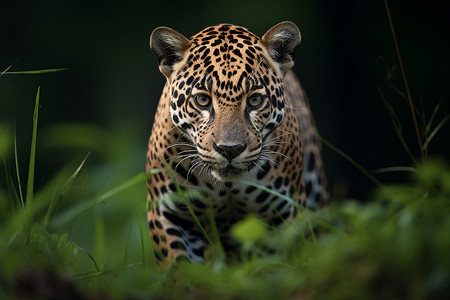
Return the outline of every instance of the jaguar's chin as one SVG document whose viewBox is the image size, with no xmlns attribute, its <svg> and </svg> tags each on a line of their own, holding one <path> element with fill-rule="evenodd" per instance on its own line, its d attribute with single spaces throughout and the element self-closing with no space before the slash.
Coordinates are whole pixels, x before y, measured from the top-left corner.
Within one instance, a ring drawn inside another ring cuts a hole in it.
<svg viewBox="0 0 450 300">
<path fill-rule="evenodd" d="M 210 172 L 213 177 L 219 181 L 223 182 L 227 182 L 239 180 L 241 178 L 254 167 L 252 166 L 246 166 L 243 168 L 236 168 L 230 164 L 225 167 L 219 168 L 212 168 L 211 167 Z"/>
<path fill-rule="evenodd" d="M 197 160 L 195 160 L 192 162 L 195 168 L 199 167 L 198 172 L 200 174 L 207 174 L 211 176 L 216 180 L 220 182 L 229 182 L 236 181 L 245 176 L 251 170 L 258 165 L 258 160 L 252 159 L 248 159 L 228 161 L 220 160 L 212 160 L 207 158 L 200 155 Z"/>
<path fill-rule="evenodd" d="M 233 181 L 239 179 L 245 171 L 245 170 L 238 169 L 232 166 L 227 166 L 226 168 L 218 169 L 212 169 L 211 171 L 211 175 L 218 180 L 221 181 L 227 182 L 228 181 Z"/>
</svg>

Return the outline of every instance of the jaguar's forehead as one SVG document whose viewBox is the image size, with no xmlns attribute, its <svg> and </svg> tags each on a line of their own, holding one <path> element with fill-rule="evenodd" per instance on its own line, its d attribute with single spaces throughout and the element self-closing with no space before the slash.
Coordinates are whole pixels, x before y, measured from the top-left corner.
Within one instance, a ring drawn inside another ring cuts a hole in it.
<svg viewBox="0 0 450 300">
<path fill-rule="evenodd" d="M 252 45 L 256 44 L 260 39 L 259 37 L 251 32 L 247 29 L 243 27 L 229 24 L 218 24 L 220 25 L 211 26 L 204 29 L 195 35 L 191 37 L 191 42 L 204 45 L 208 44 L 212 46 L 216 46 L 221 44 L 221 42 L 234 44 L 241 43 L 248 45 Z"/>
<path fill-rule="evenodd" d="M 205 61 L 205 67 L 210 68 L 207 72 L 212 73 L 210 65 L 219 65 L 220 67 L 239 70 L 241 68 L 248 73 L 252 71 L 251 67 L 261 59 L 263 55 L 263 50 L 260 44 L 260 38 L 243 27 L 225 24 L 213 26 L 208 27 L 192 37 L 191 38 L 192 47 L 191 48 L 191 58 L 198 58 Z"/>
<path fill-rule="evenodd" d="M 257 75 L 258 71 L 269 68 L 265 61 L 265 56 L 263 48 L 260 42 L 260 38 L 243 27 L 227 24 L 222 24 L 208 27 L 190 38 L 192 45 L 188 51 L 188 56 L 187 63 L 184 70 L 187 71 L 192 79 L 187 82 L 195 82 L 197 86 L 203 86 L 207 89 L 207 83 L 214 85 L 214 89 L 218 97 L 229 102 L 238 102 L 244 93 L 253 88 L 258 87 L 261 80 Z"/>
</svg>

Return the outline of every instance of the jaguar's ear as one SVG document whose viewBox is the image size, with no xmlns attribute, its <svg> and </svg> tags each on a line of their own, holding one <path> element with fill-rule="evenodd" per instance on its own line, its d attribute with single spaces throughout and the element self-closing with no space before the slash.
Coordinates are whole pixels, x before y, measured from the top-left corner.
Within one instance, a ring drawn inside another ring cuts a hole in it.
<svg viewBox="0 0 450 300">
<path fill-rule="evenodd" d="M 191 42 L 185 37 L 183 35 L 172 29 L 167 27 L 157 27 L 152 33 L 150 37 L 150 47 L 155 54 L 157 55 L 159 63 L 159 68 L 161 72 L 169 79 L 173 71 L 173 66 L 182 60 L 185 52 L 191 45 Z"/>
<path fill-rule="evenodd" d="M 294 64 L 294 53 L 296 49 L 299 45 L 301 40 L 300 32 L 298 28 L 294 23 L 286 21 L 278 24 L 274 26 L 266 32 L 263 36 L 261 40 L 262 43 L 266 48 L 271 58 L 277 63 L 279 68 L 283 75 L 284 75 L 291 69 Z"/>
</svg>

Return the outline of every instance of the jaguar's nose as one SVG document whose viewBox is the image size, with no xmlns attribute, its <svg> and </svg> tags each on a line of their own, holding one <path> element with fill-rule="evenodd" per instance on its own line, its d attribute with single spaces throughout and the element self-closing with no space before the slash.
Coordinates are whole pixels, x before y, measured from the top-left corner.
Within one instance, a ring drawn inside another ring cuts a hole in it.
<svg viewBox="0 0 450 300">
<path fill-rule="evenodd" d="M 247 146 L 247 144 L 241 144 L 229 145 L 223 144 L 217 145 L 214 141 L 213 145 L 214 149 L 219 153 L 226 158 L 231 162 L 231 161 L 245 150 Z"/>
</svg>

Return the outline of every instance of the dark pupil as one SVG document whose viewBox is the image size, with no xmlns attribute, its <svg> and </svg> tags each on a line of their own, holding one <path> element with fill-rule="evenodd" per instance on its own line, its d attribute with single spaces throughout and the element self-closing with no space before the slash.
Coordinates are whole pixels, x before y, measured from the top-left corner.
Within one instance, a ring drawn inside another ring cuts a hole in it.
<svg viewBox="0 0 450 300">
<path fill-rule="evenodd" d="M 199 99 L 200 99 L 199 102 L 203 104 L 206 102 L 207 102 L 207 100 L 205 96 L 200 96 Z"/>
<path fill-rule="evenodd" d="M 198 97 L 197 95 L 197 101 L 199 105 L 204 106 L 208 104 L 209 102 L 209 98 L 207 96 L 203 95 L 199 95 Z"/>
<path fill-rule="evenodd" d="M 253 96 L 251 99 L 251 104 L 254 105 L 258 105 L 260 101 L 260 96 Z"/>
</svg>

